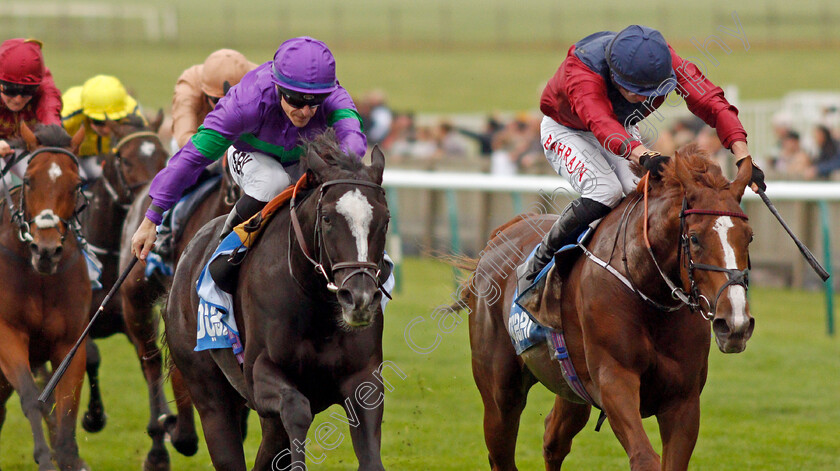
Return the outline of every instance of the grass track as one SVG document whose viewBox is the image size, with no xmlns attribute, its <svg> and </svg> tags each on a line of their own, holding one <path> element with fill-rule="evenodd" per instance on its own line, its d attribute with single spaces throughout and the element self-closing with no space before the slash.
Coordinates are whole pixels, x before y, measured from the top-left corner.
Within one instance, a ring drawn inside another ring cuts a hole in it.
<svg viewBox="0 0 840 471">
<path fill-rule="evenodd" d="M 757 320 L 756 332 L 744 354 L 726 355 L 711 351 L 709 379 L 702 397 L 702 426 L 690 469 L 739 470 L 840 470 L 840 339 L 825 336 L 823 299 L 816 293 L 760 289 L 751 290 L 753 312 Z M 388 470 L 485 470 L 487 461 L 482 435 L 480 399 L 471 376 L 466 324 L 459 325 L 451 334 L 443 334 L 438 348 L 424 356 L 409 349 L 403 333 L 408 322 L 422 315 L 428 321 L 435 306 L 448 302 L 452 289 L 450 269 L 434 261 L 409 259 L 404 267 L 404 290 L 388 308 L 385 337 L 385 356 L 406 373 L 404 381 L 394 374 L 385 375 L 395 388 L 387 397 L 383 433 L 383 457 Z M 96 471 L 140 469 L 150 442 L 145 435 L 147 400 L 140 370 L 128 341 L 121 335 L 99 343 L 104 358 L 101 376 L 109 422 L 105 430 L 97 435 L 78 430 L 81 454 Z M 607 470 L 628 468 L 625 454 L 607 425 L 600 433 L 593 433 L 594 418 L 578 436 L 567 461 L 569 469 Z M 34 469 L 31 434 L 19 408 L 17 396 L 12 397 L 0 441 L 0 465 L 5 470 Z M 541 441 L 544 417 L 553 400 L 544 388 L 534 387 L 524 415 L 518 446 L 519 469 L 541 469 Z M 312 470 L 356 470 L 346 426 L 329 414 L 341 411 L 335 406 L 317 417 L 316 423 L 333 422 L 344 436 L 339 447 L 331 451 L 312 446 L 311 455 L 324 460 L 321 464 L 308 463 Z M 212 470 L 203 441 L 198 456 L 186 459 L 171 450 L 174 470 Z M 411 339 L 418 345 L 431 345 L 438 332 L 435 321 L 415 324 Z M 245 453 L 253 461 L 258 444 L 257 419 L 252 415 Z M 655 420 L 647 419 L 645 424 L 656 448 L 660 447 Z"/>
</svg>

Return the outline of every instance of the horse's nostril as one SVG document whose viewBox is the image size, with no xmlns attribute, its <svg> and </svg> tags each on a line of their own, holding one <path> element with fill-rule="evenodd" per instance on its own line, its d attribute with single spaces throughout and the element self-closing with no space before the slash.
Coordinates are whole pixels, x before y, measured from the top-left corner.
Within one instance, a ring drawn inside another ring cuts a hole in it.
<svg viewBox="0 0 840 471">
<path fill-rule="evenodd" d="M 62 246 L 58 246 L 55 250 L 54 252 L 54 256 L 56 257 L 60 257 L 61 256 L 63 251 L 63 247 Z"/>
<path fill-rule="evenodd" d="M 726 320 L 721 318 L 718 318 L 713 321 L 712 325 L 716 336 L 727 336 L 730 332 L 730 328 Z"/>
<path fill-rule="evenodd" d="M 354 298 L 350 290 L 346 289 L 340 289 L 337 293 L 337 297 L 340 304 L 346 306 L 353 306 L 354 302 Z"/>
</svg>

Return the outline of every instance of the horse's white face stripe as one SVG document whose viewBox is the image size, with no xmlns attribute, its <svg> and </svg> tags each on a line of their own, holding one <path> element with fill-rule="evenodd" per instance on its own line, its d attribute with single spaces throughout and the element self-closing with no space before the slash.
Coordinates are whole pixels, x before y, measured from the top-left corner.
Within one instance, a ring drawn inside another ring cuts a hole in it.
<svg viewBox="0 0 840 471">
<path fill-rule="evenodd" d="M 341 196 L 336 205 L 337 212 L 345 217 L 351 230 L 356 242 L 358 257 L 358 261 L 362 262 L 367 261 L 368 253 L 368 247 L 367 240 L 370 229 L 370 224 L 372 220 L 372 207 L 365 197 L 357 188 Z"/>
<path fill-rule="evenodd" d="M 154 143 L 149 141 L 146 141 L 141 144 L 139 148 L 140 154 L 144 157 L 151 157 L 154 152 L 156 147 Z"/>
<path fill-rule="evenodd" d="M 62 175 L 62 173 L 61 169 L 56 162 L 52 162 L 52 163 L 48 171 L 48 174 L 50 178 L 53 182 L 56 182 L 58 178 Z"/>
<path fill-rule="evenodd" d="M 729 216 L 721 216 L 716 221 L 713 228 L 719 235 L 724 255 L 725 268 L 738 270 L 735 251 L 728 240 L 728 233 L 730 228 L 735 227 Z M 745 288 L 739 285 L 730 285 L 727 290 L 733 317 L 732 321 L 734 325 L 740 327 L 744 323 L 749 322 L 746 312 L 746 292 Z"/>
</svg>

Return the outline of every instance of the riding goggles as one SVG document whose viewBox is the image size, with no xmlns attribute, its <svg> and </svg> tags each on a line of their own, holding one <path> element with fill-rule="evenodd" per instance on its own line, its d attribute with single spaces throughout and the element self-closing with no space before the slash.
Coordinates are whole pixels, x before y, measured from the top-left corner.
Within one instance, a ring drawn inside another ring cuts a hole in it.
<svg viewBox="0 0 840 471">
<path fill-rule="evenodd" d="M 0 92 L 9 97 L 21 96 L 28 97 L 33 96 L 36 92 L 38 85 L 23 85 L 5 82 L 0 82 Z"/>
<path fill-rule="evenodd" d="M 292 107 L 298 109 L 308 106 L 312 108 L 320 106 L 327 98 L 330 94 L 312 94 L 296 92 L 277 86 L 277 90 L 281 94 L 283 99 Z"/>
</svg>

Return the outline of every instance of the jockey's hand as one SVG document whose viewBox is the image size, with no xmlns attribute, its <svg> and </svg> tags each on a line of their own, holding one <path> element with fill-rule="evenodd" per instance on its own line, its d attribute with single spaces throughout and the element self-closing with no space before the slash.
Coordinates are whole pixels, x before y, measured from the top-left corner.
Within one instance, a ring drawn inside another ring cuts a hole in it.
<svg viewBox="0 0 840 471">
<path fill-rule="evenodd" d="M 152 221 L 145 217 L 132 237 L 131 242 L 131 250 L 132 254 L 142 261 L 145 261 L 147 256 L 154 246 L 157 235 L 156 226 Z"/>
<path fill-rule="evenodd" d="M 752 162 L 752 173 L 750 183 L 754 191 L 761 189 L 762 191 L 766 191 L 765 174 L 750 157 L 750 161 Z M 736 165 L 740 168 L 741 164 L 747 159 L 741 159 L 736 162 Z"/>
<path fill-rule="evenodd" d="M 661 174 L 665 164 L 670 160 L 670 157 L 661 155 L 657 152 L 650 151 L 643 153 L 639 160 L 640 165 L 650 172 L 652 178 L 657 179 L 661 177 Z"/>
<path fill-rule="evenodd" d="M 0 156 L 6 156 L 14 152 L 13 151 L 13 150 L 9 144 L 6 140 L 0 140 Z"/>
</svg>

